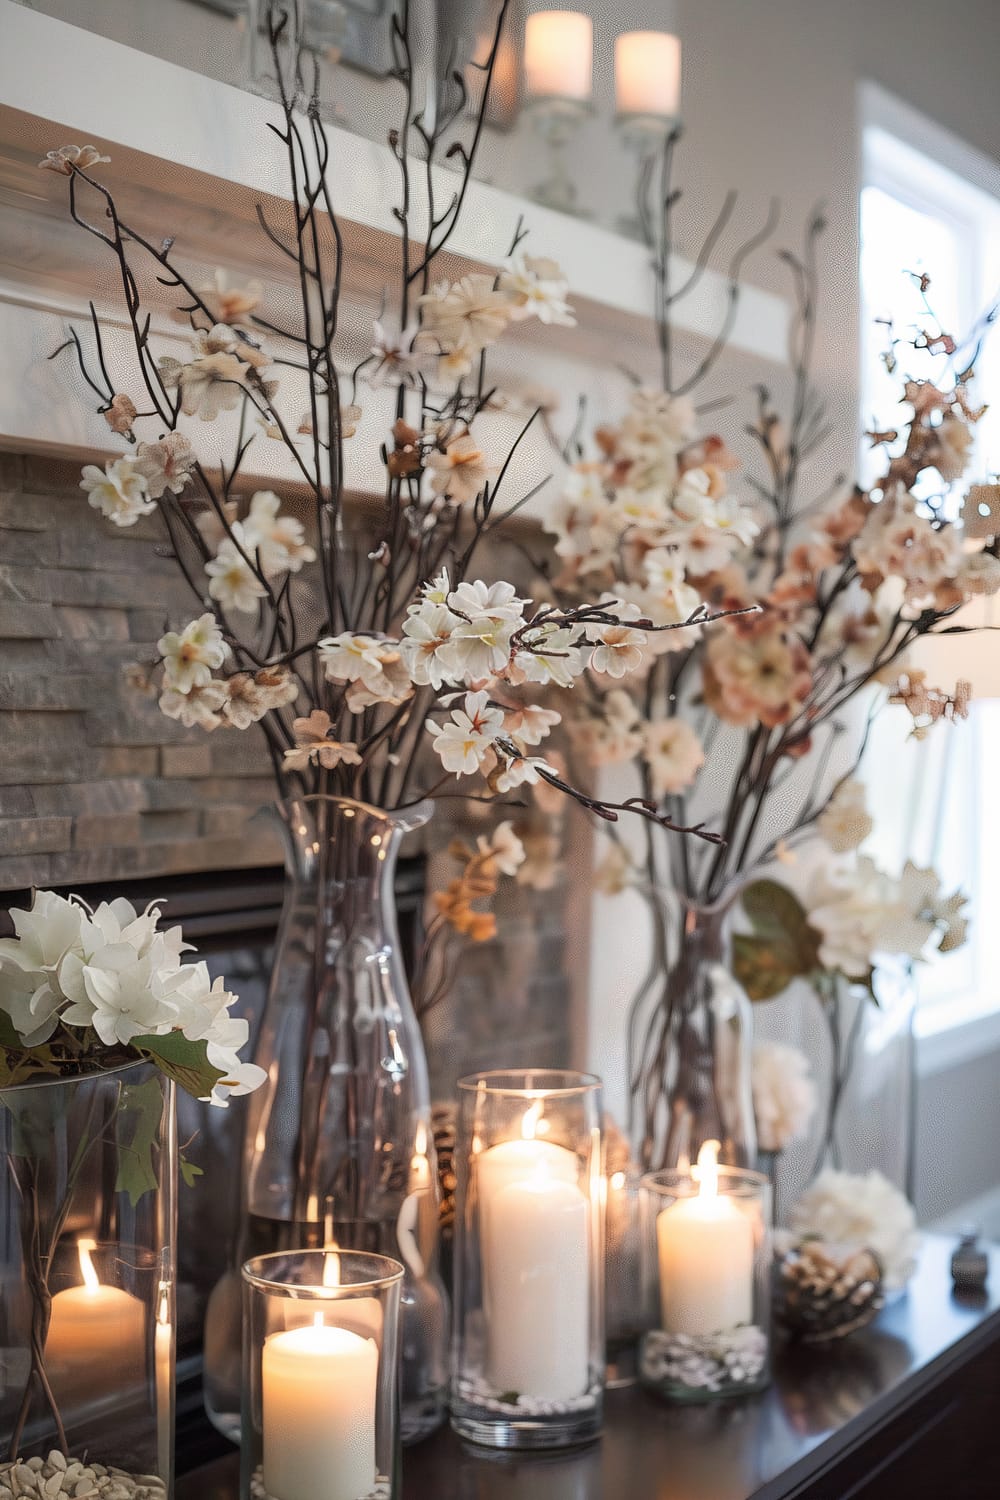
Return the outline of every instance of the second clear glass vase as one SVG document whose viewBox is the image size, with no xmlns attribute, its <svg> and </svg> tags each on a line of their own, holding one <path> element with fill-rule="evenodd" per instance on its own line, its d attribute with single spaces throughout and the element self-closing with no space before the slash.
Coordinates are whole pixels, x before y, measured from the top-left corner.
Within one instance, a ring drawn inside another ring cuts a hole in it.
<svg viewBox="0 0 1000 1500">
<path fill-rule="evenodd" d="M 749 999 L 731 971 L 729 926 L 735 893 L 710 906 L 679 898 L 657 905 L 656 956 L 648 981 L 634 1002 L 630 1022 L 630 1059 L 633 1148 L 644 1171 L 689 1167 L 695 1160 L 707 1139 L 721 1142 L 720 1162 L 733 1168 L 753 1168 L 756 1164 L 756 1143 L 751 1084 L 752 1017 Z"/>
<path fill-rule="evenodd" d="M 334 1248 L 390 1255 L 403 1265 L 400 1359 L 401 1434 L 405 1443 L 424 1437 L 444 1419 L 447 1379 L 448 1305 L 438 1270 L 438 1189 L 426 1058 L 400 954 L 394 892 L 395 865 L 402 836 L 426 823 L 432 810 L 427 802 L 395 813 L 343 798 L 312 796 L 279 804 L 288 848 L 288 880 L 271 984 L 255 1057 L 269 1077 L 250 1102 L 245 1163 L 245 1208 L 234 1267 L 212 1295 L 206 1321 L 206 1404 L 214 1423 L 231 1437 L 239 1438 L 239 1265 L 252 1257 L 277 1251 Z"/>
</svg>

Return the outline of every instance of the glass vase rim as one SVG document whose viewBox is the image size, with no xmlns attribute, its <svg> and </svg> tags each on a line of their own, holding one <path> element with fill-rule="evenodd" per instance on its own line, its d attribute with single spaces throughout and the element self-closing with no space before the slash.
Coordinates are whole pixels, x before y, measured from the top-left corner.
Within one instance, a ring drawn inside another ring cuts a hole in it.
<svg viewBox="0 0 1000 1500">
<path fill-rule="evenodd" d="M 601 1092 L 603 1085 L 601 1078 L 596 1074 L 569 1069 L 524 1068 L 485 1070 L 459 1078 L 457 1088 L 465 1094 L 481 1094 L 492 1097 L 531 1099 L 536 1098 L 564 1098 Z M 515 1084 L 514 1079 L 539 1079 L 538 1086 L 523 1082 Z M 572 1082 L 554 1083 L 558 1079 Z M 549 1086 L 545 1086 L 544 1079 L 550 1080 Z"/>
<path fill-rule="evenodd" d="M 330 793 L 310 793 L 299 796 L 288 796 L 275 799 L 278 808 L 283 815 L 296 805 L 324 804 L 351 807 L 374 817 L 405 825 L 402 831 L 407 832 L 423 826 L 433 817 L 434 805 L 432 798 L 426 798 L 395 808 L 384 808 L 357 798 L 346 797 Z"/>
<path fill-rule="evenodd" d="M 247 1260 L 240 1268 L 243 1282 L 259 1291 L 286 1296 L 291 1300 L 305 1300 L 317 1302 L 347 1301 L 359 1296 L 388 1289 L 401 1282 L 405 1274 L 405 1267 L 394 1258 L 376 1253 L 331 1247 L 327 1249 L 306 1249 L 270 1252 Z M 325 1259 L 334 1255 L 340 1264 L 346 1259 L 366 1264 L 369 1274 L 363 1278 L 328 1286 L 319 1281 L 311 1283 L 297 1283 L 264 1274 L 271 1264 L 292 1262 L 301 1265 L 313 1257 Z"/>
<path fill-rule="evenodd" d="M 87 1082 L 91 1080 L 113 1077 L 136 1068 L 147 1067 L 152 1069 L 163 1077 L 165 1083 L 172 1082 L 151 1058 L 138 1057 L 106 1067 L 96 1067 L 56 1076 L 40 1075 L 19 1083 L 0 1086 L 0 1095 Z"/>
<path fill-rule="evenodd" d="M 694 1197 L 699 1195 L 699 1186 L 690 1169 L 666 1168 L 643 1173 L 639 1181 L 640 1187 L 659 1196 Z M 767 1175 L 754 1169 L 737 1167 L 719 1163 L 716 1169 L 718 1178 L 718 1196 L 736 1197 L 737 1193 L 723 1190 L 724 1180 L 733 1181 L 745 1190 L 743 1196 L 764 1195 L 771 1185 Z"/>
</svg>

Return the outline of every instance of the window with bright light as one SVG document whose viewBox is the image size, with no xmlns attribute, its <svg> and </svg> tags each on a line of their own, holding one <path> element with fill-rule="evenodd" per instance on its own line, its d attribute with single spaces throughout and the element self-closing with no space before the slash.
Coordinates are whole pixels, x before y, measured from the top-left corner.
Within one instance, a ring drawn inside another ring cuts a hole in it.
<svg viewBox="0 0 1000 1500">
<path fill-rule="evenodd" d="M 962 340 L 994 300 L 1000 285 L 1000 197 L 942 162 L 954 155 L 954 142 L 942 133 L 942 154 L 926 154 L 876 122 L 864 131 L 864 170 L 860 203 L 861 377 L 861 428 L 883 431 L 898 426 L 901 381 L 934 375 L 928 357 L 910 347 L 915 334 L 942 329 Z M 924 967 L 918 977 L 921 1031 L 933 1031 L 1000 1007 L 1000 983 L 991 959 L 1000 894 L 998 840 L 988 834 L 1000 826 L 1000 799 L 991 789 L 990 768 L 1000 762 L 1000 698 L 979 698 L 965 723 L 937 726 L 921 744 L 910 740 L 908 716 L 891 710 L 878 716 L 862 768 L 877 821 L 870 851 L 884 867 L 898 871 L 907 858 L 936 868 L 948 892 L 959 886 L 970 894 L 971 939 L 963 948 Z M 933 474 L 922 476 L 921 498 L 942 502 L 945 515 L 957 515 L 969 480 L 994 476 L 1000 465 L 1000 328 L 985 343 L 977 364 L 975 399 L 992 407 L 975 430 L 975 447 L 966 480 L 947 487 Z M 958 676 L 969 676 L 969 646 L 956 636 L 935 645 L 932 671 L 942 687 L 951 687 Z M 884 470 L 884 455 L 862 438 L 861 482 L 872 484 Z M 898 368 L 890 373 L 883 358 L 891 335 L 901 340 L 896 349 Z M 933 145 L 934 128 L 924 120 L 921 141 Z M 925 295 L 920 277 L 930 278 Z"/>
</svg>

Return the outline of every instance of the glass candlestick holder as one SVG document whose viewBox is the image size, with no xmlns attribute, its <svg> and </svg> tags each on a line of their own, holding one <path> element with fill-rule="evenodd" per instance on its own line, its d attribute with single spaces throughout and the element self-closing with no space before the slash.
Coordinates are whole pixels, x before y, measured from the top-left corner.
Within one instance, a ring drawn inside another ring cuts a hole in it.
<svg viewBox="0 0 1000 1500">
<path fill-rule="evenodd" d="M 615 118 L 615 128 L 625 149 L 633 159 L 632 209 L 616 218 L 616 226 L 620 232 L 630 238 L 645 242 L 648 236 L 643 220 L 643 207 L 648 197 L 648 180 L 654 161 L 663 151 L 667 141 L 673 134 L 679 134 L 679 122 L 674 118 L 662 115 L 641 113 L 618 113 Z"/>
<path fill-rule="evenodd" d="M 771 1259 L 771 1194 L 767 1179 L 757 1172 L 718 1166 L 719 1142 L 704 1142 L 695 1168 L 647 1174 L 642 1180 L 642 1242 L 643 1276 L 647 1298 L 656 1302 L 658 1324 L 642 1336 L 639 1377 L 647 1387 L 674 1401 L 698 1402 L 750 1394 L 765 1387 L 769 1380 L 769 1302 Z"/>
<path fill-rule="evenodd" d="M 451 1424 L 471 1441 L 499 1448 L 558 1447 L 587 1440 L 600 1432 L 604 1376 L 604 1195 L 600 1081 L 593 1076 L 565 1071 L 533 1069 L 486 1073 L 461 1080 L 457 1168 L 455 1327 Z"/>
<path fill-rule="evenodd" d="M 561 212 L 587 217 L 587 213 L 579 203 L 577 187 L 568 165 L 567 148 L 583 122 L 594 110 L 586 100 L 552 96 L 532 98 L 527 102 L 525 109 L 548 157 L 549 175 L 529 190 L 529 196 L 538 203 Z"/>
<path fill-rule="evenodd" d="M 241 1500 L 396 1500 L 399 1479 L 398 1384 L 398 1325 L 403 1266 L 388 1257 L 350 1251 L 304 1251 L 263 1255 L 244 1264 L 243 1411 L 241 1453 Z"/>
</svg>

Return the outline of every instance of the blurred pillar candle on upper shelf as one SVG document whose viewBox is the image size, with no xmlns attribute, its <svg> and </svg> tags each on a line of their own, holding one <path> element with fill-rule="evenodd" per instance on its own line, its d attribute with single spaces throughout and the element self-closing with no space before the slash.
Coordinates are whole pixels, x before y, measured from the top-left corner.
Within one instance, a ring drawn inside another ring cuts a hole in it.
<svg viewBox="0 0 1000 1500">
<path fill-rule="evenodd" d="M 524 61 L 527 99 L 564 99 L 585 102 L 592 96 L 593 24 L 589 16 L 568 10 L 538 11 L 528 16 L 526 23 Z"/>
<path fill-rule="evenodd" d="M 681 42 L 676 36 L 656 31 L 637 31 L 620 34 L 615 40 L 615 57 L 616 110 L 619 118 L 640 117 L 665 123 L 679 119 L 681 86 Z"/>
</svg>

